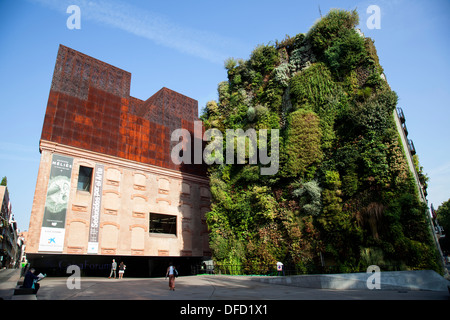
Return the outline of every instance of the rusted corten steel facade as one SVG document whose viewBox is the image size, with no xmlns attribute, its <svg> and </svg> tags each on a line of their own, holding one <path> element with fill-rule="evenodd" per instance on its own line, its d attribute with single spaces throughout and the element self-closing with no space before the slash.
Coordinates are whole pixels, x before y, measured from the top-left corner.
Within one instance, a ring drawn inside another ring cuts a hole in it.
<svg viewBox="0 0 450 320">
<path fill-rule="evenodd" d="M 104 264 L 100 257 L 195 257 L 206 257 L 210 255 L 205 214 L 209 210 L 210 198 L 209 187 L 205 165 L 175 165 L 171 159 L 171 149 L 177 142 L 171 142 L 171 134 L 176 129 L 189 129 L 194 140 L 194 121 L 198 121 L 198 101 L 164 87 L 145 101 L 130 96 L 131 73 L 125 71 L 60 44 L 57 57 L 40 142 L 41 159 L 30 222 L 27 254 L 39 267 L 44 258 L 60 267 L 69 255 L 72 260 L 83 257 L 85 266 L 87 256 L 94 266 Z M 148 261 L 149 269 L 154 268 L 155 264 Z"/>
<path fill-rule="evenodd" d="M 170 138 L 173 130 L 183 128 L 193 132 L 194 121 L 198 120 L 198 101 L 166 88 L 162 89 L 145 101 L 130 96 L 131 73 L 113 66 L 61 45 L 58 53 L 43 128 L 41 139 L 148 164 L 195 174 L 205 176 L 205 166 L 180 166 L 172 163 L 170 153 L 171 147 Z"/>
</svg>

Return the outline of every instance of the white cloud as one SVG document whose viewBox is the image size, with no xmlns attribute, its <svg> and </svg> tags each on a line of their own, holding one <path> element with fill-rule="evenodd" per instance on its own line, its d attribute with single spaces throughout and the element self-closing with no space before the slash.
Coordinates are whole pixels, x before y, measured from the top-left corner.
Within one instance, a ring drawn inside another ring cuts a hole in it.
<svg viewBox="0 0 450 320">
<path fill-rule="evenodd" d="M 81 10 L 81 25 L 82 29 L 84 19 L 99 23 L 128 32 L 136 36 L 142 37 L 152 41 L 159 45 L 165 46 L 187 54 L 201 58 L 211 62 L 221 64 L 229 56 L 224 52 L 231 45 L 237 45 L 235 41 L 210 32 L 205 31 L 178 25 L 163 15 L 140 8 L 124 2 L 97 0 L 99 1 L 76 0 L 33 0 L 36 2 L 67 15 L 66 10 L 69 5 L 78 5 Z"/>
</svg>

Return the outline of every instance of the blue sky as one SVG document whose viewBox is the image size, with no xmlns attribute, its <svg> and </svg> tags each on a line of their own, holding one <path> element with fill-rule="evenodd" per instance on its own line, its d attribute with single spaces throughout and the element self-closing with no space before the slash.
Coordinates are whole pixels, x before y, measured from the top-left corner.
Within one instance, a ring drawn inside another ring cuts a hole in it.
<svg viewBox="0 0 450 320">
<path fill-rule="evenodd" d="M 15 218 L 21 231 L 28 228 L 40 158 L 39 142 L 58 46 L 62 44 L 123 69 L 132 73 L 131 95 L 144 100 L 164 86 L 198 100 L 200 110 L 210 100 L 217 99 L 217 84 L 227 79 L 223 61 L 229 57 L 247 59 L 256 46 L 308 31 L 320 16 L 319 7 L 324 16 L 331 8 L 357 9 L 360 17 L 360 28 L 365 35 L 374 39 L 380 60 L 390 86 L 399 95 L 399 105 L 405 113 L 409 136 L 413 141 L 421 163 L 429 177 L 428 199 L 436 208 L 450 197 L 450 109 L 450 61 L 448 54 L 450 50 L 449 23 L 450 1 L 409 1 L 405 0 L 389 1 L 380 0 L 360 1 L 268 1 L 264 0 L 224 1 L 143 1 L 11 0 L 2 0 L 0 4 L 0 92 L 1 124 L 0 147 L 0 177 L 6 176 Z M 65 9 L 73 3 L 81 8 L 81 29 L 68 30 L 66 22 L 70 15 Z M 370 15 L 366 11 L 371 4 L 381 8 L 381 29 L 367 29 L 366 22 Z"/>
</svg>

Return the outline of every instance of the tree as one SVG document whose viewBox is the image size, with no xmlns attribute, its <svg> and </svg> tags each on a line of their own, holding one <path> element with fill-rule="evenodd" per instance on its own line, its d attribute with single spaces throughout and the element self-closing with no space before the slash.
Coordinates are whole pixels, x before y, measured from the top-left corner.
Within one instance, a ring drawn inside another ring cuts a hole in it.
<svg viewBox="0 0 450 320">
<path fill-rule="evenodd" d="M 441 244 L 441 248 L 444 252 L 449 253 L 450 253 L 450 242 L 447 237 L 450 236 L 450 233 L 448 233 L 450 230 L 450 199 L 445 202 L 441 204 L 438 208 L 436 212 L 437 216 L 437 220 L 438 220 L 440 225 L 443 227 L 444 231 L 447 231 L 447 236 L 440 243 Z"/>
<path fill-rule="evenodd" d="M 2 179 L 1 183 L 0 184 L 2 186 L 7 186 L 7 178 L 5 175 Z"/>
</svg>

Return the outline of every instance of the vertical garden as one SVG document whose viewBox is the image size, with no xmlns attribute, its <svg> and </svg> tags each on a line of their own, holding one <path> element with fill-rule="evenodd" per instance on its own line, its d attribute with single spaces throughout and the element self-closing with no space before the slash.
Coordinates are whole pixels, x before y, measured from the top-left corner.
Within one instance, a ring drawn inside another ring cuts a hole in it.
<svg viewBox="0 0 450 320">
<path fill-rule="evenodd" d="M 367 266 L 375 264 L 387 269 L 439 269 L 436 252 L 426 219 L 427 207 L 419 199 L 412 174 L 409 170 L 393 117 L 398 97 L 385 80 L 373 41 L 359 33 L 354 27 L 360 22 L 356 11 L 332 10 L 305 34 L 299 34 L 274 43 L 257 46 L 247 60 L 229 58 L 225 63 L 228 80 L 218 84 L 218 101 L 208 102 L 201 117 L 206 129 L 217 128 L 225 135 L 227 129 L 279 129 L 279 171 L 274 175 L 260 175 L 259 164 L 215 164 L 208 167 L 212 197 L 211 211 L 207 215 L 213 258 L 218 266 L 230 265 L 238 273 L 262 273 L 279 260 L 297 273 L 366 271 Z"/>
</svg>

